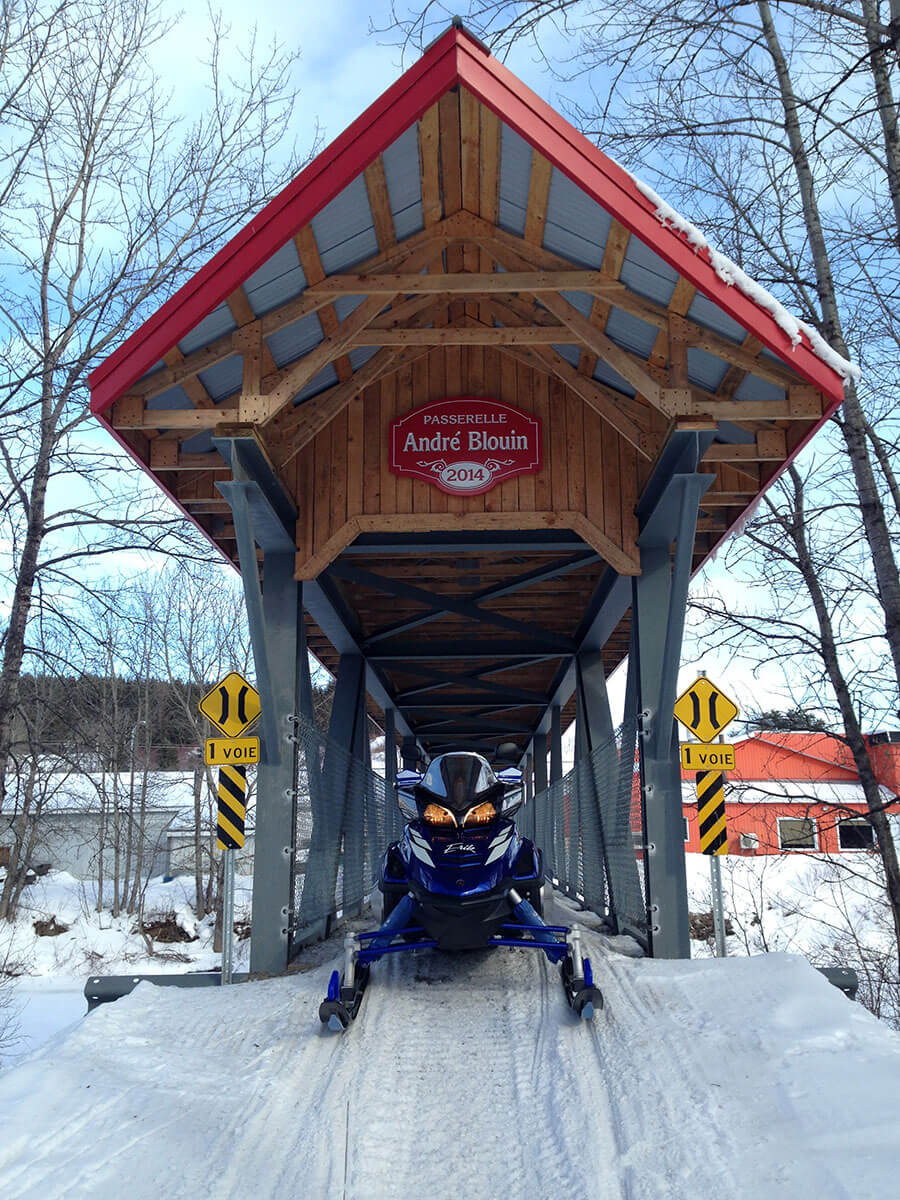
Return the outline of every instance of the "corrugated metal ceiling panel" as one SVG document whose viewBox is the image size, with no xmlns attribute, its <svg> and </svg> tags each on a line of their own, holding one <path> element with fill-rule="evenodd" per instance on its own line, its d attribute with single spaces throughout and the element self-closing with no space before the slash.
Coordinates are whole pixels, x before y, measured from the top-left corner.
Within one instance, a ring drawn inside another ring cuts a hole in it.
<svg viewBox="0 0 900 1200">
<path fill-rule="evenodd" d="M 194 407 L 190 399 L 181 386 L 174 386 L 159 394 L 149 398 L 146 402 L 146 409 L 155 410 L 185 409 Z"/>
<path fill-rule="evenodd" d="M 280 369 L 307 353 L 317 345 L 323 338 L 321 323 L 317 314 L 311 314 L 301 320 L 271 334 L 265 339 L 276 364 Z"/>
<path fill-rule="evenodd" d="M 215 403 L 240 392 L 242 383 L 243 360 L 241 356 L 233 356 L 216 364 L 200 374 L 199 379 Z"/>
<path fill-rule="evenodd" d="M 739 344 L 746 338 L 746 332 L 742 326 L 731 318 L 699 291 L 695 296 L 687 313 L 688 318 Z"/>
<path fill-rule="evenodd" d="M 400 241 L 423 228 L 420 169 L 417 126 L 413 125 L 383 152 L 384 167 L 396 235 Z"/>
<path fill-rule="evenodd" d="M 345 188 L 312 220 L 311 224 L 324 270 L 328 274 L 341 272 L 378 253 L 378 247 L 364 177 L 359 176 Z"/>
<path fill-rule="evenodd" d="M 366 346 L 354 348 L 349 354 L 349 359 L 353 370 L 356 371 L 378 352 L 379 347 Z"/>
<path fill-rule="evenodd" d="M 585 317 L 589 316 L 593 303 L 593 297 L 587 293 L 575 291 L 569 291 L 560 293 L 563 297 Z"/>
<path fill-rule="evenodd" d="M 260 316 L 282 305 L 300 294 L 306 288 L 306 280 L 293 239 L 283 246 L 257 271 L 249 277 L 244 287 L 255 315 Z"/>
<path fill-rule="evenodd" d="M 227 304 L 222 303 L 188 333 L 178 344 L 182 353 L 186 354 L 205 346 L 237 328 L 236 323 Z"/>
<path fill-rule="evenodd" d="M 316 374 L 294 399 L 295 405 L 335 385 L 339 381 L 334 364 L 329 364 Z"/>
<path fill-rule="evenodd" d="M 785 390 L 772 383 L 753 375 L 747 375 L 741 383 L 735 395 L 735 400 L 783 401 L 785 397 Z"/>
<path fill-rule="evenodd" d="M 627 396 L 632 397 L 636 394 L 635 389 L 616 371 L 601 359 L 598 359 L 593 375 L 594 380 L 604 383 Z"/>
<path fill-rule="evenodd" d="M 554 167 L 551 177 L 543 242 L 546 249 L 587 268 L 600 269 L 611 223 L 610 214 Z"/>
<path fill-rule="evenodd" d="M 529 144 L 506 125 L 501 125 L 501 155 L 499 193 L 498 224 L 506 231 L 521 236 L 524 232 L 531 166 L 532 150 Z"/>
<path fill-rule="evenodd" d="M 687 354 L 688 377 L 690 382 L 704 388 L 709 391 L 715 392 L 721 383 L 728 369 L 727 363 L 701 349 L 688 347 Z"/>
<path fill-rule="evenodd" d="M 571 365 L 577 368 L 581 355 L 581 349 L 577 345 L 571 344 L 559 344 L 552 347 L 555 351 Z"/>
<path fill-rule="evenodd" d="M 366 297 L 361 295 L 351 295 L 343 294 L 336 297 L 333 306 L 339 321 L 343 322 L 363 301 Z"/>
<path fill-rule="evenodd" d="M 656 327 L 631 314 L 616 308 L 612 308 L 604 330 L 610 338 L 622 347 L 644 358 L 648 357 L 655 343 L 657 335 Z"/>
<path fill-rule="evenodd" d="M 634 291 L 660 304 L 667 306 L 672 296 L 679 274 L 636 237 L 631 236 L 620 276 L 621 281 Z"/>
</svg>

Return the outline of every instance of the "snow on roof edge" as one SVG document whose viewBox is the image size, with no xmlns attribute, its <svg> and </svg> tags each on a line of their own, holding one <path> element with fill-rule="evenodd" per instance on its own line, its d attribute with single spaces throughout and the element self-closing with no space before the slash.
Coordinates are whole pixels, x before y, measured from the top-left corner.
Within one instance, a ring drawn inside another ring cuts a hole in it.
<svg viewBox="0 0 900 1200">
<path fill-rule="evenodd" d="M 697 255 L 705 249 L 710 262 L 719 278 L 728 286 L 735 286 L 761 308 L 769 313 L 795 346 L 801 342 L 801 333 L 806 335 L 814 354 L 844 379 L 860 380 L 861 374 L 859 366 L 846 359 L 830 346 L 815 328 L 795 317 L 773 296 L 724 254 L 712 247 L 704 234 L 634 174 L 627 171 L 641 193 L 654 205 L 656 218 L 663 227 L 682 233 Z"/>
</svg>

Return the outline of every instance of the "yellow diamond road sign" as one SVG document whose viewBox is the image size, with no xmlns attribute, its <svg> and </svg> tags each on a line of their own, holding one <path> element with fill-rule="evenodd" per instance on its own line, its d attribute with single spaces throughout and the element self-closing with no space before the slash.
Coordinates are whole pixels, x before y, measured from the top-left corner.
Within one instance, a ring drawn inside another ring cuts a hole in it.
<svg viewBox="0 0 900 1200">
<path fill-rule="evenodd" d="M 674 706 L 674 715 L 699 741 L 709 743 L 721 733 L 739 713 L 738 707 L 708 678 L 701 676 L 678 698 Z"/>
<path fill-rule="evenodd" d="M 253 686 L 237 672 L 230 672 L 199 701 L 198 708 L 202 714 L 228 738 L 238 737 L 256 721 L 260 714 L 259 694 Z"/>
</svg>

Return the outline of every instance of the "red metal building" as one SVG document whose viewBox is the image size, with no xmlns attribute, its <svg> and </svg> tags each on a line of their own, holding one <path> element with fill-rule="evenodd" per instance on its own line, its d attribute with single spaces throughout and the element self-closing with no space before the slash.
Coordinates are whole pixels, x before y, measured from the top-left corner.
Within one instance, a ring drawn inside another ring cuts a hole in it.
<svg viewBox="0 0 900 1200">
<path fill-rule="evenodd" d="M 826 733 L 761 731 L 735 744 L 737 769 L 728 773 L 725 790 L 729 853 L 746 855 L 791 852 L 839 853 L 845 851 L 874 849 L 873 830 L 865 818 L 866 802 L 849 747 Z M 891 815 L 900 822 L 900 732 L 870 734 L 869 742 L 876 774 Z M 683 784 L 686 851 L 700 853 L 693 773 L 683 770 Z"/>
</svg>

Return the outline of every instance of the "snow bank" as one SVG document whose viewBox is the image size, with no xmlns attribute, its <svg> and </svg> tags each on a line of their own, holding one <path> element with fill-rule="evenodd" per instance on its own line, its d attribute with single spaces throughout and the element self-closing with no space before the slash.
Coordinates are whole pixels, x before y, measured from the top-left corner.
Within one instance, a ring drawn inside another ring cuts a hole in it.
<svg viewBox="0 0 900 1200">
<path fill-rule="evenodd" d="M 801 333 L 806 336 L 814 353 L 844 379 L 860 380 L 860 369 L 837 352 L 826 342 L 815 328 L 793 316 L 774 296 L 750 277 L 734 262 L 710 245 L 704 234 L 694 225 L 680 214 L 644 182 L 628 172 L 639 190 L 655 207 L 655 214 L 661 225 L 681 233 L 697 254 L 705 251 L 718 277 L 729 286 L 735 286 L 761 308 L 769 313 L 795 347 L 801 342 Z"/>
<path fill-rule="evenodd" d="M 145 922 L 173 916 L 176 924 L 196 941 L 152 944 L 152 953 L 140 930 L 137 917 L 125 914 L 114 918 L 108 910 L 97 912 L 97 883 L 79 880 L 63 872 L 51 872 L 24 890 L 15 923 L 0 923 L 0 963 L 8 961 L 20 976 L 70 976 L 83 978 L 92 973 L 160 973 L 218 969 L 221 955 L 213 951 L 214 920 L 211 915 L 197 921 L 193 878 L 179 877 L 167 882 L 160 877 L 151 880 L 144 895 L 143 914 Z M 235 888 L 235 921 L 249 921 L 252 895 L 252 876 L 237 876 Z M 69 929 L 56 936 L 39 936 L 33 923 L 52 918 Z M 249 938 L 235 941 L 235 970 L 248 970 Z"/>
<path fill-rule="evenodd" d="M 131 996 L 99 1010 L 0 1079 L 0 1192 L 19 1198 L 208 1195 L 227 1197 L 345 1196 L 350 1200 L 427 1195 L 440 1200 L 576 1196 L 687 1200 L 703 1197 L 882 1197 L 893 1193 L 900 1142 L 894 1107 L 900 1076 L 900 1038 L 830 986 L 805 961 L 786 955 L 719 961 L 673 962 L 631 959 L 604 952 L 594 932 L 585 933 L 608 1007 L 593 1027 L 576 1021 L 565 1005 L 557 971 L 531 951 L 397 957 L 376 964 L 358 1022 L 341 1038 L 323 1034 L 315 1012 L 341 948 L 333 941 L 329 959 L 296 976 L 220 989 L 182 991 L 141 985 Z"/>
</svg>

